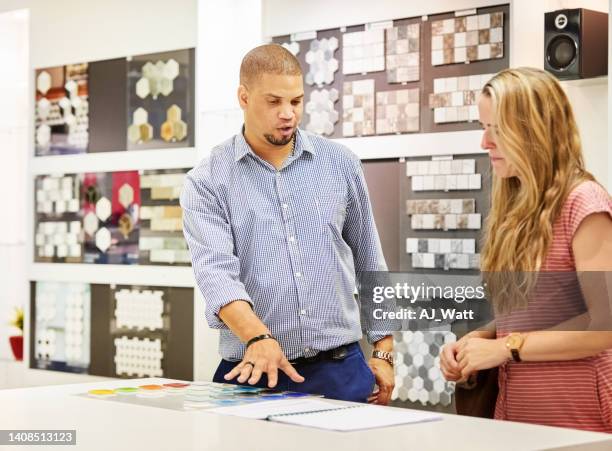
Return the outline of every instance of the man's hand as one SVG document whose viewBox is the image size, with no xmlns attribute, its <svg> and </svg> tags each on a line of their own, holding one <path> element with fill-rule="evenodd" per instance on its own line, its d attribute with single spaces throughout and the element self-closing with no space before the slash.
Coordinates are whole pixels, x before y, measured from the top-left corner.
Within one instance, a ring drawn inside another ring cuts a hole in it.
<svg viewBox="0 0 612 451">
<path fill-rule="evenodd" d="M 260 341 L 253 343 L 246 351 L 242 361 L 228 373 L 224 377 L 225 380 L 231 380 L 238 376 L 238 382 L 243 383 L 248 380 L 248 384 L 255 385 L 260 379 L 262 374 L 266 373 L 268 378 L 268 387 L 273 388 L 277 385 L 279 369 L 285 373 L 293 382 L 300 383 L 305 380 L 288 361 L 277 341 L 272 339 L 265 339 Z"/>
<path fill-rule="evenodd" d="M 388 405 L 395 383 L 394 371 L 392 365 L 382 359 L 376 358 L 371 358 L 368 363 L 370 368 L 374 374 L 378 388 L 368 399 L 369 403 L 384 405 Z"/>
</svg>

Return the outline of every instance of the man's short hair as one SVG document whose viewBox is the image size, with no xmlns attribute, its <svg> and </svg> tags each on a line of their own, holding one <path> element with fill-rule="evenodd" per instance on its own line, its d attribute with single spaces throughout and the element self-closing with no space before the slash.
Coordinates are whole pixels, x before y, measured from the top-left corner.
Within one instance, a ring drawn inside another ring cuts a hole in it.
<svg viewBox="0 0 612 451">
<path fill-rule="evenodd" d="M 257 47 L 248 52 L 243 59 L 240 68 L 240 84 L 244 85 L 248 87 L 258 80 L 262 74 L 288 75 L 302 75 L 302 70 L 299 62 L 293 54 L 281 45 L 277 44 L 266 44 Z"/>
</svg>

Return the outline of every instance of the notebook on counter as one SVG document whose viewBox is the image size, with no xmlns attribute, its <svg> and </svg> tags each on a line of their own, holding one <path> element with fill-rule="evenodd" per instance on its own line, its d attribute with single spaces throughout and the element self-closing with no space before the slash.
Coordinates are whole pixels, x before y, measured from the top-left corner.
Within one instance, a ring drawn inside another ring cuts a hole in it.
<svg viewBox="0 0 612 451">
<path fill-rule="evenodd" d="M 442 416 L 436 413 L 364 404 L 341 405 L 317 399 L 302 399 L 298 401 L 273 401 L 244 406 L 226 407 L 208 410 L 213 413 L 260 419 L 282 423 L 338 431 L 353 431 L 441 420 Z"/>
</svg>

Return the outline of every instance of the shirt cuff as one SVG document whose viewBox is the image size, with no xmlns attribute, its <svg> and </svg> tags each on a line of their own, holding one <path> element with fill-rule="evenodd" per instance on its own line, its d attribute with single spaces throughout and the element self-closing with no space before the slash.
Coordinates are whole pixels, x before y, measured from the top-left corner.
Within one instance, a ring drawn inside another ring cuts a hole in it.
<svg viewBox="0 0 612 451">
<path fill-rule="evenodd" d="M 367 336 L 368 343 L 373 345 L 373 344 L 382 339 L 388 336 L 394 335 L 392 331 L 373 331 L 371 332 L 367 332 L 366 336 Z"/>
<path fill-rule="evenodd" d="M 230 286 L 216 287 L 203 295 L 206 304 L 205 315 L 210 328 L 217 329 L 228 329 L 227 325 L 219 318 L 219 311 L 227 305 L 235 301 L 239 300 L 248 302 L 253 309 L 253 302 L 248 294 L 241 284 L 228 285 Z"/>
</svg>

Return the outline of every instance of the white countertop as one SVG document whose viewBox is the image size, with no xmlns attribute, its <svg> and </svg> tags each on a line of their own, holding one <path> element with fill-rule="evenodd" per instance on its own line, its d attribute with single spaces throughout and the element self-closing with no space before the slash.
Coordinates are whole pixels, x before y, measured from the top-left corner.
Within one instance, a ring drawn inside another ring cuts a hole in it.
<svg viewBox="0 0 612 451">
<path fill-rule="evenodd" d="M 333 450 L 369 451 L 388 450 L 484 450 L 509 451 L 545 449 L 572 446 L 581 450 L 585 444 L 612 439 L 612 435 L 450 415 L 444 415 L 441 421 L 348 433 L 327 431 L 220 415 L 198 411 L 183 412 L 130 404 L 90 399 L 72 395 L 84 393 L 93 388 L 108 388 L 170 382 L 170 379 L 150 378 L 16 389 L 0 390 L 0 429 L 77 429 L 77 446 L 65 449 L 101 450 L 168 451 L 214 449 L 247 451 L 300 450 L 314 451 Z M 591 449 L 612 449 L 612 442 Z M 24 450 L 25 445 L 14 449 Z M 45 448 L 38 446 L 31 449 Z"/>
</svg>

